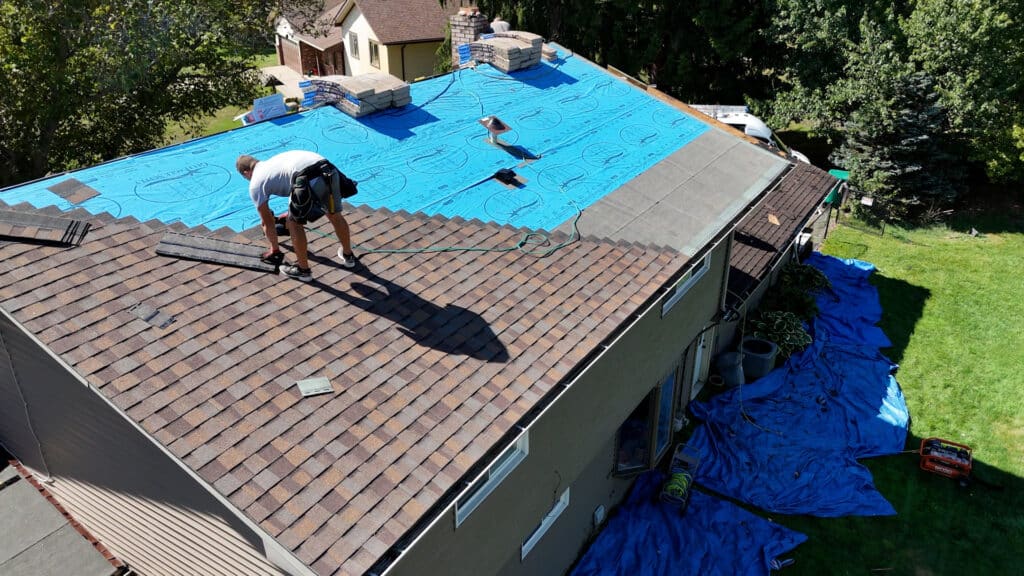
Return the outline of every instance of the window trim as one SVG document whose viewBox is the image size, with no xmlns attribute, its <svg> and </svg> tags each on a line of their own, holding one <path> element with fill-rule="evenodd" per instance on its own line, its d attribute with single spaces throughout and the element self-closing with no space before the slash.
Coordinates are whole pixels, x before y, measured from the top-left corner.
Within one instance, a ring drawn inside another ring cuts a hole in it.
<svg viewBox="0 0 1024 576">
<path fill-rule="evenodd" d="M 653 457 L 652 463 L 658 463 L 669 450 L 672 444 L 674 430 L 673 425 L 676 412 L 676 396 L 680 381 L 679 368 L 674 368 L 663 377 L 656 389 L 656 402 L 653 412 L 653 433 L 651 453 Z M 671 381 L 672 388 L 668 403 L 669 412 L 665 430 L 667 438 L 664 446 L 659 449 L 658 444 L 659 434 L 663 431 L 661 425 L 662 408 L 665 408 L 664 402 L 665 398 L 665 385 Z"/>
<path fill-rule="evenodd" d="M 529 452 L 529 430 L 524 430 L 520 436 L 496 458 L 491 465 L 472 482 L 465 489 L 455 501 L 455 527 L 458 528 L 472 513 L 527 456 Z"/>
<path fill-rule="evenodd" d="M 349 35 L 349 56 L 357 60 L 360 60 L 359 42 L 359 38 L 357 33 L 351 30 L 348 35 Z"/>
<path fill-rule="evenodd" d="M 682 278 L 678 281 L 673 289 L 673 293 L 666 299 L 662 307 L 661 316 L 664 317 L 683 297 L 710 269 L 710 252 L 702 258 L 700 262 L 686 272 Z"/>
<path fill-rule="evenodd" d="M 521 559 L 522 561 L 549 530 L 564 510 L 568 507 L 570 500 L 570 488 L 568 485 L 563 492 L 535 529 L 534 529 L 521 546 Z"/>
<path fill-rule="evenodd" d="M 379 43 L 372 39 L 369 39 L 369 56 L 370 60 L 369 61 L 370 65 L 380 69 L 380 56 Z"/>
</svg>

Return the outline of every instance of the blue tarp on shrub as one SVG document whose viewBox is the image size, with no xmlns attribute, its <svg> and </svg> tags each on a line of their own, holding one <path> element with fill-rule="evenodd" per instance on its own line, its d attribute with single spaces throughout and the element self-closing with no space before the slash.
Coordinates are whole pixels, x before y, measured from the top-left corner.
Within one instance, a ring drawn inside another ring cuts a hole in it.
<svg viewBox="0 0 1024 576">
<path fill-rule="evenodd" d="M 868 281 L 875 267 L 865 262 L 838 259 L 815 253 L 806 262 L 825 272 L 834 289 L 817 297 L 820 313 L 811 328 L 814 344 L 762 378 L 691 406 L 694 416 L 703 421 L 689 441 L 689 449 L 702 457 L 695 481 L 715 491 L 772 512 L 833 517 L 851 515 L 893 515 L 896 511 L 874 486 L 871 474 L 856 459 L 897 453 L 904 449 L 909 417 L 904 399 L 893 374 L 896 366 L 878 350 L 891 344 L 876 324 L 882 316 L 876 289 Z"/>
<path fill-rule="evenodd" d="M 660 502 L 657 498 L 665 475 L 652 470 L 638 478 L 628 499 L 617 511 L 572 572 L 573 576 L 737 575 L 768 575 L 773 561 L 806 540 L 806 536 L 757 516 L 731 503 L 691 489 L 689 505 L 683 515 L 677 506 Z"/>
</svg>

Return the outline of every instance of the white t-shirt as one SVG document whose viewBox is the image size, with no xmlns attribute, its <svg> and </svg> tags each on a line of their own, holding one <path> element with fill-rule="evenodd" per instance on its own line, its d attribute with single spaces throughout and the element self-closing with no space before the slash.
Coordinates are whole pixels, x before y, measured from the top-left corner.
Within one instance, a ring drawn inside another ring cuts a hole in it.
<svg viewBox="0 0 1024 576">
<path fill-rule="evenodd" d="M 270 196 L 286 196 L 290 195 L 293 175 L 325 158 L 317 153 L 300 150 L 293 150 L 280 153 L 264 161 L 259 161 L 253 169 L 250 179 L 249 192 L 252 200 L 257 209 L 268 202 Z"/>
</svg>

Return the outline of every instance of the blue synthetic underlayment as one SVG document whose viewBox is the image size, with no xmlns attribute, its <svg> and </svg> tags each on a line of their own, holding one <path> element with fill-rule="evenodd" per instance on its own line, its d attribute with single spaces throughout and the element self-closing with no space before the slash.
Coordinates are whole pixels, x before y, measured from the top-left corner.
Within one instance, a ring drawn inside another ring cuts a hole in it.
<svg viewBox="0 0 1024 576">
<path fill-rule="evenodd" d="M 871 474 L 857 459 L 898 453 L 904 449 L 910 413 L 893 374 L 896 366 L 879 351 L 891 343 L 876 325 L 882 316 L 877 291 L 868 281 L 875 267 L 865 262 L 838 259 L 815 253 L 805 262 L 822 270 L 833 284 L 833 290 L 817 298 L 821 312 L 813 324 L 814 344 L 759 380 L 721 393 L 707 402 L 692 404 L 692 412 L 701 421 L 687 445 L 702 458 L 695 478 L 698 483 L 727 496 L 772 512 L 832 517 L 851 515 L 893 515 L 896 510 L 875 488 Z"/>
<path fill-rule="evenodd" d="M 359 193 L 351 201 L 371 207 L 481 220 L 534 229 L 552 229 L 685 145 L 708 129 L 707 125 L 659 101 L 601 69 L 559 48 L 560 59 L 506 75 L 488 64 L 410 85 L 413 104 L 355 119 L 329 106 L 248 126 L 225 133 L 115 161 L 0 192 L 0 199 L 12 205 L 26 200 L 36 206 L 75 207 L 46 188 L 73 177 L 101 193 L 80 206 L 93 213 L 108 212 L 114 215 L 242 230 L 258 224 L 258 216 L 247 195 L 247 182 L 234 170 L 235 160 L 242 152 L 262 159 L 288 149 L 307 149 L 323 154 L 359 183 Z M 513 129 L 499 137 L 505 148 L 488 143 L 487 132 L 477 120 L 494 114 Z M 510 189 L 489 177 L 502 168 L 512 168 L 528 182 L 522 188 Z M 270 205 L 276 213 L 288 209 L 286 199 L 274 199 Z M 523 157 L 540 157 L 524 167 L 519 167 Z"/>
<path fill-rule="evenodd" d="M 773 560 L 789 552 L 806 540 L 806 536 L 757 516 L 731 503 L 691 489 L 689 503 L 683 515 L 677 506 L 660 502 L 657 498 L 665 476 L 657 471 L 651 471 L 638 478 L 627 501 L 620 506 L 572 572 L 572 576 L 626 576 L 739 575 L 752 576 L 769 574 Z"/>
</svg>

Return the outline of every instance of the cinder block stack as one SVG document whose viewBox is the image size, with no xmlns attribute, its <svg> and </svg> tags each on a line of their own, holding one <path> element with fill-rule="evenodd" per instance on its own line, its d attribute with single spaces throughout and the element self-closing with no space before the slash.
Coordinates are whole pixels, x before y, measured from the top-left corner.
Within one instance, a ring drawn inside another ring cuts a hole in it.
<svg viewBox="0 0 1024 576">
<path fill-rule="evenodd" d="M 311 85 L 315 88 L 314 104 L 331 104 L 355 118 L 388 108 L 405 106 L 411 102 L 409 84 L 387 73 L 372 73 L 353 77 L 341 76 L 331 76 L 310 80 Z"/>
</svg>

